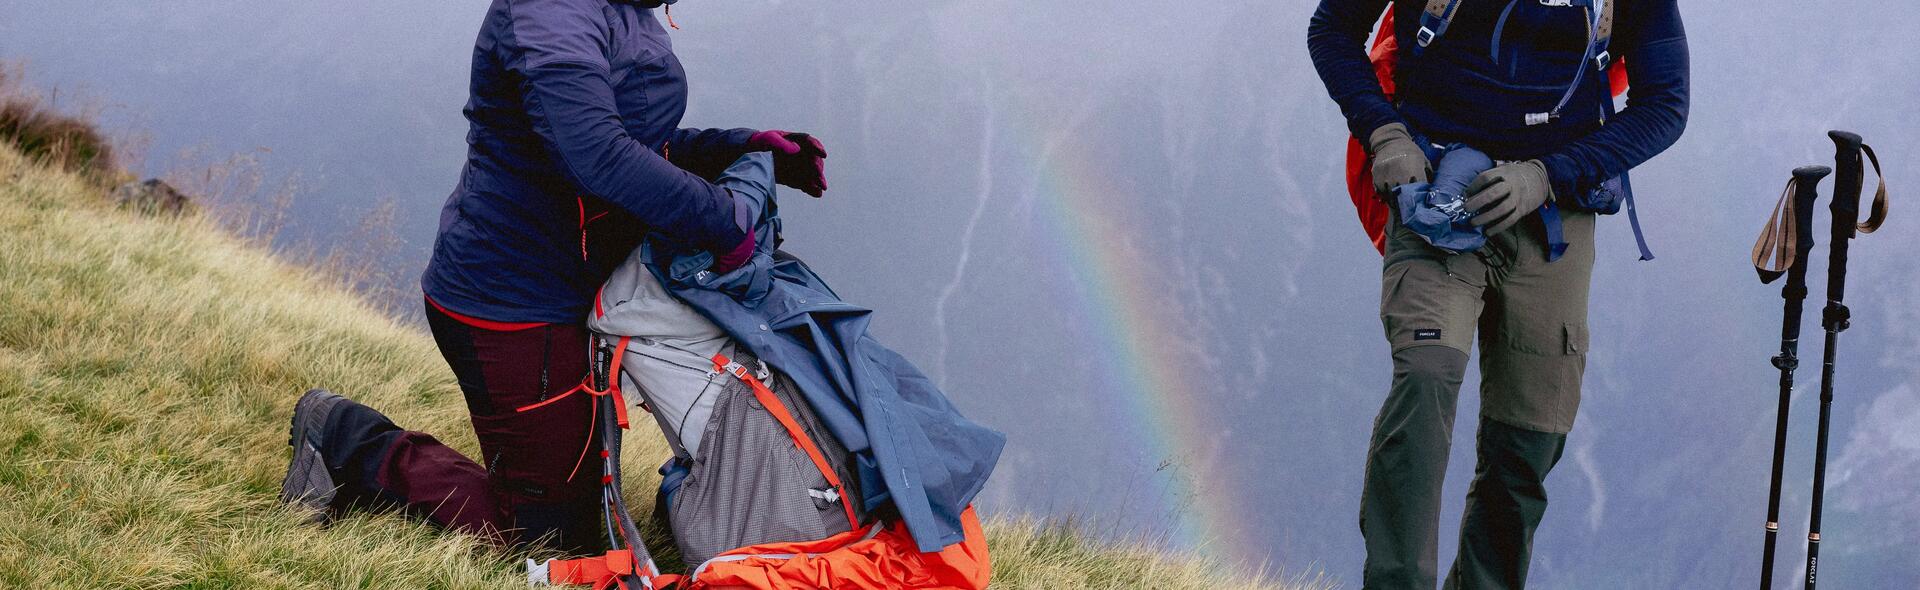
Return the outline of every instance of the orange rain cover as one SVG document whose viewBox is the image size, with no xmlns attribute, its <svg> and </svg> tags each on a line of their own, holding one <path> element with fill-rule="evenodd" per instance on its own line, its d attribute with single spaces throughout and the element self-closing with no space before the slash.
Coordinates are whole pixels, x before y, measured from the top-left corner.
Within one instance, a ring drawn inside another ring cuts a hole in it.
<svg viewBox="0 0 1920 590">
<path fill-rule="evenodd" d="M 984 590 L 991 577 L 991 561 L 980 522 L 970 506 L 962 515 L 964 540 L 937 553 L 919 553 L 903 524 L 895 523 L 871 539 L 860 540 L 867 530 L 854 530 L 818 541 L 759 545 L 729 551 L 714 558 L 689 586 L 689 590 L 810 590 L 822 588 L 861 590 L 884 590 L 904 588 L 947 590 Z M 724 561 L 728 556 L 750 556 L 736 561 Z M 760 555 L 795 557 L 752 557 Z"/>
</svg>

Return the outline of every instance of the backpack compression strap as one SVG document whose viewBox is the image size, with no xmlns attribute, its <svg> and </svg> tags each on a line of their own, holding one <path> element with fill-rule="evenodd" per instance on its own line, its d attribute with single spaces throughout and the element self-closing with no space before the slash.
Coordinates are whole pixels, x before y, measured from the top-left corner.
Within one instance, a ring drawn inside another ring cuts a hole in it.
<svg viewBox="0 0 1920 590">
<path fill-rule="evenodd" d="M 851 530 L 859 530 L 861 526 L 852 506 L 852 499 L 846 494 L 842 482 L 822 452 L 793 416 L 785 405 L 761 380 L 748 372 L 745 366 L 731 360 L 723 354 L 716 354 L 712 359 L 715 369 L 733 376 L 749 386 L 755 397 L 787 432 L 795 444 L 801 448 L 833 489 L 845 511 Z"/>
</svg>

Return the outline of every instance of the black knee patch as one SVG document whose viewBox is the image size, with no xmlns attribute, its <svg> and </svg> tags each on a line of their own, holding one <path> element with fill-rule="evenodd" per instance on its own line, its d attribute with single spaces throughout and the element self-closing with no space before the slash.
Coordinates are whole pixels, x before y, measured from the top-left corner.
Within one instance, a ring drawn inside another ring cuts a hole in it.
<svg viewBox="0 0 1920 590">
<path fill-rule="evenodd" d="M 387 447 L 404 432 L 386 416 L 371 408 L 353 401 L 346 401 L 333 411 L 324 425 L 317 447 L 337 482 L 349 483 L 372 482 Z"/>
<path fill-rule="evenodd" d="M 1396 376 L 1426 380 L 1438 380 L 1456 385 L 1464 379 L 1469 357 L 1466 353 L 1447 346 L 1437 345 L 1426 345 L 1405 348 L 1395 352 L 1393 357 Z"/>
</svg>

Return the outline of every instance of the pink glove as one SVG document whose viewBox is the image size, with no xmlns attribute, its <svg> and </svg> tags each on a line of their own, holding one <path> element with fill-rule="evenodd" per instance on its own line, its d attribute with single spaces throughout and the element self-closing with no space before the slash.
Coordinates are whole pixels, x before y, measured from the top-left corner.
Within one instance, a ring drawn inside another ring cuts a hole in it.
<svg viewBox="0 0 1920 590">
<path fill-rule="evenodd" d="M 817 138 L 805 133 L 796 133 L 779 130 L 766 130 L 752 135 L 748 140 L 746 146 L 749 151 L 769 151 L 773 153 L 777 183 L 797 189 L 817 198 L 828 188 L 824 173 L 824 159 L 827 155 L 822 144 Z"/>
<path fill-rule="evenodd" d="M 715 259 L 710 268 L 720 274 L 725 274 L 746 265 L 751 259 L 757 247 L 757 241 L 754 231 L 754 221 L 751 210 L 744 198 L 728 189 L 728 194 L 733 197 L 733 220 L 737 227 L 744 231 L 744 237 L 728 251 L 714 251 Z"/>
<path fill-rule="evenodd" d="M 725 274 L 738 269 L 750 262 L 757 246 L 756 239 L 752 232 L 748 232 L 744 238 L 728 252 L 722 253 L 716 252 L 717 257 L 710 269 L 719 274 Z"/>
</svg>

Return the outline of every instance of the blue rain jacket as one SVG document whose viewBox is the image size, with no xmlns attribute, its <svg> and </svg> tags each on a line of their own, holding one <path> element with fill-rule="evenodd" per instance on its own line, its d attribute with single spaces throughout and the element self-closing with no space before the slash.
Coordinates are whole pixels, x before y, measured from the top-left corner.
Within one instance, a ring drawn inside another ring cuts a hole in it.
<svg viewBox="0 0 1920 590">
<path fill-rule="evenodd" d="M 745 237 L 730 193 L 707 181 L 741 154 L 754 129 L 679 129 L 687 98 L 686 75 L 673 53 L 669 37 L 647 4 L 599 0 L 493 0 L 473 51 L 470 98 L 463 112 L 470 123 L 468 157 L 457 184 L 442 210 L 437 238 L 421 283 L 426 296 L 455 312 L 495 321 L 575 323 L 586 315 L 595 290 L 649 230 L 701 248 L 727 250 Z"/>
<path fill-rule="evenodd" d="M 1430 161 L 1437 162 L 1432 183 L 1408 183 L 1395 189 L 1399 218 L 1406 227 L 1433 246 L 1455 253 L 1471 252 L 1483 246 L 1487 240 L 1482 227 L 1470 223 L 1472 215 L 1464 206 L 1468 187 L 1477 175 L 1493 167 L 1495 162 L 1483 153 L 1463 144 L 1455 144 L 1442 149 L 1427 149 Z"/>
<path fill-rule="evenodd" d="M 1525 125 L 1524 113 L 1543 112 L 1558 102 L 1582 64 L 1589 29 L 1579 9 L 1545 6 L 1537 0 L 1461 0 L 1448 31 L 1416 58 L 1411 53 L 1425 0 L 1394 0 L 1399 55 L 1397 104 L 1386 100 L 1367 55 L 1366 42 L 1389 0 L 1322 0 L 1309 23 L 1308 43 L 1313 64 L 1346 118 L 1355 137 L 1366 138 L 1378 127 L 1398 121 L 1439 144 L 1466 143 L 1501 161 L 1539 159 L 1546 166 L 1555 195 L 1585 195 L 1671 146 L 1683 132 L 1688 110 L 1689 78 L 1686 34 L 1675 0 L 1618 0 L 1611 54 L 1623 59 L 1631 82 L 1625 109 L 1615 112 L 1607 77 L 1587 71 L 1560 119 L 1544 125 Z"/>
<path fill-rule="evenodd" d="M 715 259 L 710 252 L 664 239 L 648 239 L 641 252 L 665 288 L 713 321 L 762 360 L 789 376 L 838 440 L 855 453 L 866 510 L 873 511 L 891 501 L 922 552 L 931 552 L 963 540 L 959 517 L 987 482 L 1005 443 L 1004 435 L 965 419 L 927 377 L 905 359 L 867 333 L 871 310 L 843 301 L 801 261 L 776 249 L 781 225 L 774 199 L 773 165 L 767 153 L 753 153 L 742 158 L 726 171 L 719 183 L 741 195 L 753 212 L 759 248 L 747 266 L 723 275 L 707 270 Z"/>
</svg>

